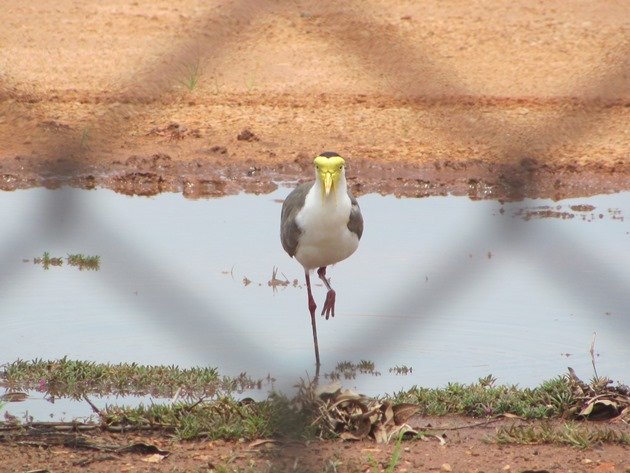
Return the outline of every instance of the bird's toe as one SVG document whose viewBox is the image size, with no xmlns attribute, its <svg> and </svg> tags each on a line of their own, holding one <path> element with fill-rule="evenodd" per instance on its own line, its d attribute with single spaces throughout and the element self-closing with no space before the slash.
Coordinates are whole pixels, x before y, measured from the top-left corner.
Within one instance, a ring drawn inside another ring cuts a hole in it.
<svg viewBox="0 0 630 473">
<path fill-rule="evenodd" d="M 323 307 L 322 314 L 327 319 L 335 316 L 335 305 L 336 295 L 334 290 L 330 290 L 327 294 L 325 302 Z"/>
</svg>

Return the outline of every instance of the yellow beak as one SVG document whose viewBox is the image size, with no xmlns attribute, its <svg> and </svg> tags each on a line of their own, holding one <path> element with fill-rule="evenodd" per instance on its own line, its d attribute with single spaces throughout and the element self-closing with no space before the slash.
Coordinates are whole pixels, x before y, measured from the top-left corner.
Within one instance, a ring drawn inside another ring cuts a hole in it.
<svg viewBox="0 0 630 473">
<path fill-rule="evenodd" d="M 325 196 L 329 195 L 331 190 L 333 186 L 333 177 L 332 173 L 328 172 L 324 172 L 326 173 L 323 173 L 323 177 Z"/>
</svg>

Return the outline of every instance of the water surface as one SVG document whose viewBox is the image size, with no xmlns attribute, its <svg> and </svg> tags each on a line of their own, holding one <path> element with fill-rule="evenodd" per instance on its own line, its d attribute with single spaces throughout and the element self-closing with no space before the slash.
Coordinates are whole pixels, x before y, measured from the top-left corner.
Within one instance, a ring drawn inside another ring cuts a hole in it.
<svg viewBox="0 0 630 473">
<path fill-rule="evenodd" d="M 343 382 L 368 394 L 382 394 L 414 385 L 439 386 L 451 381 L 470 382 L 491 373 L 501 382 L 531 387 L 572 367 L 586 380 L 593 374 L 589 349 L 595 331 L 598 372 L 627 383 L 630 377 L 629 310 L 630 258 L 630 192 L 562 201 L 532 200 L 508 204 L 457 197 L 410 199 L 367 195 L 360 198 L 366 228 L 359 250 L 349 259 L 328 270 L 337 293 L 337 317 L 318 321 L 322 373 L 330 372 L 339 361 L 373 360 L 382 376 L 365 376 Z M 254 377 L 273 376 L 281 389 L 313 374 L 313 349 L 302 267 L 283 252 L 279 240 L 280 201 L 289 193 L 288 187 L 264 196 L 243 195 L 207 200 L 188 200 L 177 194 L 163 194 L 152 198 L 123 196 L 107 190 L 89 191 L 65 188 L 58 190 L 34 189 L 0 194 L 0 218 L 4 225 L 0 240 L 0 363 L 33 358 L 56 359 L 62 357 L 95 361 L 218 367 L 221 373 L 236 375 L 244 371 Z M 62 257 L 75 253 L 100 256 L 100 271 L 82 271 L 67 265 L 46 270 L 31 261 L 45 252 Z M 268 286 L 274 267 L 292 283 L 285 287 Z M 388 372 L 390 368 L 404 365 L 414 370 L 405 377 Z M 314 290 L 320 308 L 326 292 L 320 283 Z"/>
</svg>

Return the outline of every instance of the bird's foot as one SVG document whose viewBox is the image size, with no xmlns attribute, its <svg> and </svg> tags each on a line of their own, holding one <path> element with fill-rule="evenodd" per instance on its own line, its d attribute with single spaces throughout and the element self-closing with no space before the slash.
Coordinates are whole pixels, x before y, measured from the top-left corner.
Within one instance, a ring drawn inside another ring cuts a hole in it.
<svg viewBox="0 0 630 473">
<path fill-rule="evenodd" d="M 334 290 L 330 289 L 327 294 L 322 311 L 321 315 L 328 319 L 330 316 L 335 317 L 335 308 L 336 294 Z"/>
</svg>

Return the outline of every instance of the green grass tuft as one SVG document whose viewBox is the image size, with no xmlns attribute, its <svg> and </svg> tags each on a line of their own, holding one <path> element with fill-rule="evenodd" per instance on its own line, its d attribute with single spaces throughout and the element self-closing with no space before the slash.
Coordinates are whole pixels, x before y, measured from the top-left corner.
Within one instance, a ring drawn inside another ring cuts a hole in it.
<svg viewBox="0 0 630 473">
<path fill-rule="evenodd" d="M 627 433 L 609 428 L 602 429 L 572 422 L 566 423 L 559 427 L 553 427 L 549 422 L 538 425 L 529 425 L 525 426 L 517 425 L 499 428 L 494 436 L 488 440 L 501 444 L 520 444 L 524 445 L 541 444 L 557 444 L 568 445 L 578 448 L 589 448 L 603 443 L 625 445 L 630 445 L 630 437 Z"/>
<path fill-rule="evenodd" d="M 493 378 L 483 378 L 477 383 L 467 385 L 459 383 L 449 383 L 445 388 L 432 388 L 414 387 L 409 390 L 398 393 L 393 396 L 393 401 L 419 404 L 421 409 L 420 413 L 426 415 L 460 414 L 477 417 L 484 417 L 502 414 L 513 414 L 528 419 L 536 419 L 561 416 L 576 403 L 569 383 L 565 376 L 560 376 L 552 380 L 546 381 L 536 388 L 520 388 L 516 386 L 494 386 Z"/>
<path fill-rule="evenodd" d="M 134 363 L 108 364 L 70 360 L 65 357 L 59 360 L 20 360 L 4 365 L 0 371 L 0 386 L 12 391 L 38 389 L 53 397 L 62 396 L 83 399 L 91 404 L 103 428 L 113 431 L 144 430 L 165 430 L 180 439 L 251 439 L 268 437 L 298 439 L 311 439 L 317 437 L 336 437 L 355 421 L 352 413 L 348 418 L 340 414 L 344 407 L 329 400 L 340 392 L 319 394 L 311 384 L 299 383 L 297 394 L 290 398 L 274 391 L 264 401 L 256 402 L 248 398 L 238 401 L 232 395 L 236 392 L 261 387 L 262 380 L 254 381 L 243 373 L 235 378 L 221 377 L 215 368 L 204 367 L 183 369 L 176 366 L 147 366 Z M 550 421 L 561 417 L 577 419 L 586 398 L 575 391 L 578 380 L 569 376 L 561 376 L 545 382 L 533 389 L 514 386 L 496 386 L 494 377 L 488 376 L 472 384 L 451 383 L 442 388 L 414 388 L 387 397 L 387 401 L 401 421 L 409 408 L 421 415 L 437 415 L 454 414 L 479 417 L 492 417 L 504 414 L 516 415 L 524 419 L 543 419 L 542 424 L 501 426 L 490 440 L 499 443 L 553 443 L 585 448 L 601 443 L 630 444 L 630 435 L 619 430 L 601 429 L 585 423 L 566 422 L 559 427 Z M 171 402 L 136 406 L 107 406 L 100 410 L 89 401 L 87 394 L 145 395 L 173 398 Z M 398 437 L 388 466 L 380 465 L 392 472 L 400 461 L 402 437 Z M 336 368 L 341 371 L 375 370 L 367 361 L 358 364 L 342 363 Z M 623 410 L 625 403 L 624 387 L 610 390 L 618 409 Z M 358 396 L 352 402 L 368 406 L 382 401 Z M 396 411 L 396 404 L 411 402 L 412 406 L 402 406 Z M 375 433 L 368 431 L 364 435 L 379 438 Z M 603 393 L 595 397 L 602 401 Z M 591 389 L 585 384 L 581 390 Z"/>
<path fill-rule="evenodd" d="M 198 59 L 194 61 L 184 64 L 181 66 L 183 78 L 179 80 L 180 84 L 181 84 L 190 92 L 194 91 L 199 85 L 200 79 L 203 72 L 203 68 L 200 60 Z"/>
<path fill-rule="evenodd" d="M 69 254 L 67 257 L 67 261 L 68 265 L 78 267 L 79 271 L 85 269 L 98 271 L 100 268 L 100 256 L 97 255 L 93 256 L 86 256 L 82 254 Z"/>
<path fill-rule="evenodd" d="M 331 380 L 348 379 L 355 379 L 358 374 L 366 374 L 374 376 L 380 376 L 381 374 L 376 368 L 374 362 L 366 360 L 362 360 L 357 363 L 346 361 L 338 362 L 334 370 L 329 373 L 324 374 L 324 377 Z"/>
<path fill-rule="evenodd" d="M 66 259 L 68 265 L 76 267 L 80 270 L 86 269 L 98 271 L 100 268 L 100 256 L 97 255 L 93 256 L 86 256 L 82 254 L 69 254 Z M 63 266 L 63 258 L 59 257 L 51 257 L 49 252 L 44 252 L 42 257 L 37 257 L 33 258 L 33 264 L 41 264 L 46 271 L 52 266 Z"/>
<path fill-rule="evenodd" d="M 272 437 L 279 438 L 313 438 L 314 430 L 310 425 L 312 419 L 310 415 L 298 412 L 284 396 L 272 395 L 262 402 L 239 402 L 229 395 L 209 402 L 189 402 L 164 405 L 160 404 L 142 405 L 135 407 L 121 407 L 111 406 L 102 410 L 99 415 L 101 423 L 106 429 L 116 431 L 156 429 L 171 432 L 179 439 L 188 440 L 200 438 L 234 440 L 240 439 L 247 440 Z"/>
<path fill-rule="evenodd" d="M 262 380 L 253 380 L 243 373 L 237 377 L 220 377 L 216 368 L 205 367 L 181 368 L 174 366 L 149 366 L 133 363 L 107 364 L 70 360 L 65 357 L 59 360 L 45 360 L 37 359 L 30 361 L 20 360 L 7 364 L 0 373 L 0 385 L 16 389 L 37 389 L 44 390 L 54 395 L 62 395 L 77 398 L 90 393 L 104 394 L 137 395 L 149 394 L 164 397 L 171 397 L 177 392 L 181 398 L 213 396 L 262 387 Z"/>
</svg>

